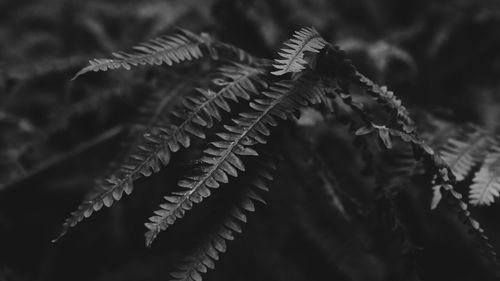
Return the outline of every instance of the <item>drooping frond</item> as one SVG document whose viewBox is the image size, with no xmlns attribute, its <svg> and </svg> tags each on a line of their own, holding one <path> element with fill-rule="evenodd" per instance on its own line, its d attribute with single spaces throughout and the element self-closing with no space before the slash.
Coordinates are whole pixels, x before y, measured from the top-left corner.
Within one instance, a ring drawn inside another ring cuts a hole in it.
<svg viewBox="0 0 500 281">
<path fill-rule="evenodd" d="M 200 36 L 186 30 L 180 29 L 179 33 L 172 35 L 159 37 L 133 47 L 133 51 L 129 52 L 120 51 L 111 54 L 115 58 L 98 58 L 89 61 L 89 65 L 78 72 L 72 79 L 72 80 L 83 74 L 92 71 L 106 71 L 110 69 L 117 69 L 122 67 L 128 70 L 133 66 L 144 65 L 160 65 L 164 63 L 170 66 L 187 60 L 197 59 L 203 56 L 200 46 L 204 44 L 209 44 L 209 40 L 203 36 Z"/>
<path fill-rule="evenodd" d="M 275 59 L 275 64 L 272 65 L 278 70 L 271 72 L 271 73 L 278 76 L 291 72 L 300 72 L 305 69 L 307 62 L 304 58 L 304 52 L 309 52 L 318 53 L 327 43 L 313 27 L 306 27 L 294 33 L 293 38 L 283 44 L 287 47 L 283 47 L 278 54 L 283 58 L 279 59 Z"/>
<path fill-rule="evenodd" d="M 452 169 L 449 166 L 429 145 L 422 141 L 414 129 L 413 121 L 399 100 L 385 90 L 375 84 L 358 72 L 355 79 L 381 104 L 386 104 L 388 108 L 398 113 L 397 116 L 397 122 L 400 128 L 394 128 L 383 126 L 372 126 L 375 121 L 372 117 L 363 110 L 363 105 L 354 103 L 348 94 L 340 97 L 352 108 L 354 112 L 360 115 L 366 126 L 357 132 L 363 134 L 368 134 L 377 130 L 379 137 L 387 148 L 392 147 L 389 136 L 397 136 L 402 140 L 411 144 L 415 160 L 423 162 L 423 167 L 427 173 L 434 175 L 434 182 L 439 183 L 434 189 L 440 200 L 441 197 L 441 191 L 444 190 L 446 201 L 455 208 L 460 219 L 469 226 L 471 234 L 475 236 L 481 247 L 488 258 L 499 268 L 500 267 L 496 258 L 496 254 L 493 248 L 483 230 L 479 225 L 471 216 L 466 203 L 461 200 L 461 195 L 454 190 L 452 184 L 454 180 Z M 433 200 L 434 208 L 439 200 Z"/>
<path fill-rule="evenodd" d="M 299 86 L 290 81 L 275 83 L 268 91 L 262 93 L 264 98 L 256 99 L 249 105 L 254 111 L 240 114 L 239 118 L 234 120 L 234 125 L 224 126 L 225 132 L 216 134 L 222 139 L 211 143 L 211 147 L 205 150 L 205 155 L 201 160 L 203 167 L 200 175 L 188 177 L 178 183 L 185 191 L 177 192 L 170 196 L 165 197 L 167 203 L 160 205 L 160 208 L 145 226 L 150 230 L 146 233 L 146 242 L 149 246 L 159 233 L 170 225 L 174 224 L 176 220 L 183 217 L 186 211 L 190 210 L 194 203 L 199 203 L 205 198 L 211 195 L 210 189 L 218 188 L 221 183 L 227 183 L 230 176 L 237 177 L 239 172 L 246 169 L 240 156 L 257 155 L 256 151 L 249 146 L 261 143 L 266 143 L 270 132 L 270 128 L 279 124 L 276 118 L 287 119 L 299 108 L 317 101 L 319 96 L 323 93 L 322 89 L 313 84 L 299 82 Z"/>
<path fill-rule="evenodd" d="M 484 131 L 474 126 L 469 127 L 457 137 L 450 137 L 440 152 L 442 157 L 448 164 L 456 178 L 459 182 L 467 176 L 474 165 L 481 161 L 490 145 L 492 144 L 492 138 Z"/>
<path fill-rule="evenodd" d="M 170 121 L 168 114 L 174 108 L 180 104 L 183 97 L 191 90 L 193 79 L 184 79 L 177 81 L 175 85 L 167 89 L 156 91 L 150 94 L 139 108 L 139 117 L 133 122 L 128 134 L 122 143 L 122 148 L 108 166 L 102 178 L 97 179 L 94 188 L 84 198 L 95 201 L 99 196 L 108 191 L 109 185 L 108 180 L 110 176 L 114 175 L 118 176 L 121 172 L 122 166 L 127 164 L 128 158 L 133 154 L 137 153 L 137 146 L 147 146 L 148 142 L 144 135 L 151 135 L 153 129 L 168 124 Z"/>
<path fill-rule="evenodd" d="M 235 202 L 229 211 L 229 213 L 220 224 L 218 224 L 215 230 L 202 244 L 193 254 L 184 259 L 183 263 L 178 266 L 176 271 L 171 273 L 174 281 L 198 281 L 202 280 L 201 275 L 210 269 L 214 269 L 216 263 L 219 259 L 220 255 L 226 252 L 227 248 L 227 241 L 233 240 L 235 233 L 242 233 L 241 223 L 242 224 L 247 222 L 247 216 L 244 212 L 255 212 L 255 207 L 254 202 L 260 202 L 265 204 L 265 202 L 259 194 L 259 191 L 268 191 L 268 183 L 273 179 L 269 169 L 275 169 L 274 163 L 265 163 L 266 167 L 263 166 L 251 171 L 252 175 L 247 187 L 242 191 L 242 197 Z"/>
<path fill-rule="evenodd" d="M 488 152 L 480 169 L 474 176 L 473 183 L 470 187 L 469 200 L 472 205 L 489 205 L 495 201 L 495 197 L 498 197 L 500 192 L 500 147 L 496 143 Z"/>
<path fill-rule="evenodd" d="M 216 93 L 211 90 L 198 89 L 195 94 L 185 99 L 180 109 L 174 111 L 170 118 L 160 118 L 154 128 L 149 128 L 127 157 L 120 163 L 119 168 L 105 179 L 97 186 L 95 195 L 80 205 L 63 224 L 63 230 L 59 237 L 63 236 L 69 229 L 85 218 L 91 216 L 93 212 L 101 209 L 103 205 L 108 207 L 121 198 L 123 193 L 130 194 L 133 188 L 133 182 L 142 176 L 147 177 L 154 173 L 160 172 L 161 166 L 169 163 L 171 154 L 177 151 L 182 147 L 186 148 L 190 146 L 190 136 L 205 138 L 203 127 L 210 128 L 213 124 L 213 118 L 220 120 L 221 116 L 220 109 L 227 111 L 231 110 L 226 100 L 249 99 L 251 94 L 256 93 L 258 84 L 266 84 L 259 76 L 263 70 L 238 64 L 221 68 L 221 78 L 214 79 L 213 83 L 222 87 Z M 180 124 L 174 125 L 172 118 L 181 119 Z"/>
</svg>

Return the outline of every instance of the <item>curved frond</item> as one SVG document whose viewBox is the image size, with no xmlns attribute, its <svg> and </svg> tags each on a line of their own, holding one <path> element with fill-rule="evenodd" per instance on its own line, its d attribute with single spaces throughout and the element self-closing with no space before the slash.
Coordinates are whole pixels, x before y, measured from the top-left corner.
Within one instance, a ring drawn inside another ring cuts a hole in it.
<svg viewBox="0 0 500 281">
<path fill-rule="evenodd" d="M 221 78 L 214 79 L 214 83 L 222 87 L 216 93 L 211 90 L 198 89 L 195 94 L 185 99 L 180 109 L 174 111 L 169 118 L 160 118 L 155 127 L 148 128 L 128 156 L 123 159 L 117 170 L 101 182 L 96 188 L 95 195 L 80 205 L 77 210 L 73 212 L 63 225 L 63 231 L 56 240 L 63 236 L 69 229 L 85 218 L 90 217 L 94 211 L 100 210 L 103 206 L 110 207 L 114 201 L 120 200 L 124 191 L 128 196 L 132 191 L 134 181 L 141 177 L 147 177 L 160 171 L 161 167 L 169 163 L 171 154 L 177 151 L 182 147 L 186 148 L 190 146 L 192 136 L 205 138 L 204 128 L 210 128 L 214 123 L 213 118 L 221 120 L 220 108 L 228 112 L 230 108 L 226 100 L 249 99 L 251 94 L 255 93 L 259 84 L 266 84 L 259 76 L 262 72 L 262 69 L 236 64 L 220 68 Z M 176 125 L 171 121 L 173 117 L 180 119 L 180 124 Z"/>
<path fill-rule="evenodd" d="M 270 127 L 278 126 L 278 119 L 288 119 L 300 107 L 315 102 L 322 93 L 322 89 L 316 86 L 305 83 L 298 87 L 292 81 L 275 83 L 268 91 L 262 93 L 265 98 L 256 99 L 249 104 L 254 111 L 247 113 L 241 113 L 238 119 L 233 120 L 235 124 L 230 126 L 226 125 L 224 132 L 217 134 L 221 140 L 210 143 L 211 147 L 205 150 L 205 156 L 200 160 L 203 164 L 200 175 L 188 177 L 178 183 L 184 190 L 165 197 L 167 203 L 160 205 L 160 209 L 150 218 L 150 222 L 145 224 L 149 230 L 146 234 L 146 242 L 149 246 L 159 233 L 170 225 L 174 224 L 176 220 L 183 217 L 186 211 L 190 210 L 195 203 L 199 203 L 205 198 L 211 195 L 210 189 L 218 188 L 220 184 L 229 182 L 229 176 L 237 177 L 239 172 L 244 171 L 245 167 L 240 157 L 248 155 L 259 155 L 250 146 L 261 143 L 267 143 L 267 138 L 270 134 Z"/>
<path fill-rule="evenodd" d="M 469 199 L 471 205 L 489 205 L 495 201 L 495 197 L 498 197 L 500 192 L 500 148 L 498 144 L 493 146 L 491 150 L 488 153 L 479 171 L 474 176 L 473 183 L 470 187 Z"/>
<path fill-rule="evenodd" d="M 459 182 L 467 176 L 474 165 L 481 161 L 490 145 L 492 144 L 492 139 L 485 131 L 473 126 L 467 132 L 463 132 L 457 137 L 450 137 L 447 142 L 441 150 L 440 153 L 442 157 L 448 164 L 456 178 Z"/>
<path fill-rule="evenodd" d="M 259 191 L 268 191 L 268 183 L 273 179 L 269 177 L 270 168 L 275 169 L 274 163 L 266 163 L 267 168 L 263 166 L 253 171 L 251 179 L 248 183 L 248 187 L 243 191 L 242 198 L 237 201 L 231 208 L 226 218 L 217 226 L 215 231 L 210 235 L 194 253 L 189 256 L 178 266 L 176 271 L 171 273 L 174 281 L 199 281 L 202 279 L 201 275 L 210 269 L 214 269 L 216 263 L 219 259 L 220 255 L 226 252 L 227 248 L 227 241 L 233 240 L 236 233 L 241 233 L 242 229 L 241 225 L 247 222 L 247 216 L 244 212 L 255 212 L 254 202 L 260 202 L 265 204 L 265 202 L 259 194 Z"/>
<path fill-rule="evenodd" d="M 304 52 L 309 52 L 318 53 L 327 43 L 313 27 L 307 27 L 296 31 L 290 40 L 284 43 L 285 47 L 278 53 L 282 58 L 273 60 L 276 62 L 273 65 L 277 70 L 270 73 L 279 76 L 291 72 L 300 72 L 305 69 L 307 62 L 304 58 Z"/>
<path fill-rule="evenodd" d="M 373 126 L 374 120 L 364 111 L 362 106 L 352 103 L 352 100 L 348 94 L 343 100 L 347 102 L 354 111 L 359 114 L 367 126 L 357 131 L 356 134 L 369 134 L 377 130 L 380 139 L 385 139 L 384 144 L 388 147 L 392 147 L 389 136 L 391 135 L 396 136 L 405 142 L 411 143 L 415 160 L 422 161 L 424 170 L 428 173 L 434 174 L 435 177 L 433 182 L 438 183 L 434 188 L 434 197 L 431 208 L 435 208 L 442 197 L 455 209 L 458 216 L 469 228 L 471 234 L 474 235 L 484 253 L 498 269 L 500 266 L 496 258 L 496 253 L 478 222 L 472 218 L 466 203 L 461 200 L 461 195 L 453 189 L 452 184 L 454 180 L 452 169 L 432 148 L 419 138 L 418 134 L 413 130 L 407 130 L 412 128 L 408 122 L 413 120 L 402 109 L 398 124 L 402 125 L 402 130 L 377 126 Z M 378 99 L 380 98 L 380 102 L 391 98 L 391 96 L 384 97 L 380 91 L 380 87 L 365 77 L 358 73 L 359 82 L 367 88 L 371 95 Z M 388 107 L 395 109 L 403 105 L 396 99 L 392 99 L 394 102 L 387 103 Z M 467 168 L 467 174 L 471 168 Z M 477 136 L 475 137 L 481 139 L 481 136 Z M 475 132 L 480 131 L 476 128 Z M 406 130 L 404 126 L 408 126 Z M 491 145 L 490 139 L 488 142 Z M 484 149 L 479 150 L 484 152 Z M 442 192 L 444 196 L 441 196 Z"/>
<path fill-rule="evenodd" d="M 133 66 L 144 65 L 160 65 L 164 63 L 170 66 L 188 60 L 197 59 L 203 56 L 200 46 L 208 43 L 207 39 L 186 30 L 181 29 L 179 33 L 174 35 L 158 37 L 149 41 L 133 47 L 133 51 L 129 52 L 120 51 L 111 54 L 115 58 L 97 58 L 89 61 L 89 65 L 78 72 L 72 79 L 73 80 L 81 75 L 91 71 L 105 71 L 112 69 L 124 68 L 128 70 Z"/>
</svg>

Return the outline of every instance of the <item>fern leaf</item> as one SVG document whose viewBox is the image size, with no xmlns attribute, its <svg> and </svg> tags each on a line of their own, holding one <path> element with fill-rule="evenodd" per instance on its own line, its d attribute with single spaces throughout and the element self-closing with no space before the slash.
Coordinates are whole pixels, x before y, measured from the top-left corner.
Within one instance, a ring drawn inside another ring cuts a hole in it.
<svg viewBox="0 0 500 281">
<path fill-rule="evenodd" d="M 459 137 L 455 138 L 453 137 L 449 138 L 447 142 L 441 150 L 441 156 L 448 164 L 456 178 L 459 181 L 463 180 L 469 173 L 473 166 L 479 162 L 484 156 L 488 148 L 492 143 L 491 137 L 482 130 L 476 127 L 471 127 L 469 132 L 462 132 Z"/>
<path fill-rule="evenodd" d="M 399 122 L 403 127 L 404 131 L 390 129 L 389 134 L 400 137 L 403 141 L 411 143 L 415 160 L 422 160 L 426 172 L 435 173 L 435 182 L 441 183 L 434 187 L 434 196 L 432 204 L 433 209 L 437 206 L 442 194 L 448 203 L 454 207 L 459 217 L 470 229 L 470 233 L 474 235 L 481 248 L 489 259 L 498 269 L 500 266 L 496 258 L 496 253 L 478 222 L 471 217 L 467 204 L 461 200 L 461 195 L 455 191 L 450 183 L 454 180 L 449 178 L 452 170 L 442 158 L 430 147 L 424 142 L 420 140 L 417 134 L 414 130 L 406 130 L 412 128 L 406 122 L 411 120 L 409 115 L 399 116 Z M 368 79 L 358 73 L 357 76 L 362 78 L 358 81 L 365 86 L 372 96 L 383 101 L 390 97 L 381 95 L 379 87 Z M 361 106 L 352 106 L 355 112 L 359 113 L 364 121 L 372 123 L 374 120 L 364 112 Z M 386 104 L 391 108 L 396 109 L 402 104 L 399 102 L 391 102 Z M 348 96 L 344 100 L 350 104 L 353 100 Z M 367 130 L 363 129 L 363 133 L 370 133 L 374 130 L 370 128 Z M 480 135 L 475 135 L 479 140 L 488 138 Z M 485 134 L 476 128 L 475 133 L 480 133 Z M 470 170 L 469 164 L 462 166 Z M 477 151 L 485 151 L 482 148 Z M 491 144 L 490 139 L 487 144 Z M 403 109 L 400 113 L 404 114 Z M 409 128 L 404 129 L 405 125 Z M 473 157 L 474 161 L 477 158 Z"/>
<path fill-rule="evenodd" d="M 500 187 L 500 148 L 498 145 L 494 145 L 487 155 L 479 171 L 475 175 L 473 182 L 470 188 L 469 198 L 471 205 L 489 205 L 495 201 L 495 197 L 499 197 Z"/>
<path fill-rule="evenodd" d="M 327 43 L 313 27 L 307 27 L 295 32 L 292 39 L 285 43 L 286 47 L 282 48 L 278 54 L 283 58 L 279 59 L 276 59 L 273 65 L 277 70 L 270 73 L 279 76 L 291 72 L 300 72 L 305 69 L 307 62 L 304 58 L 304 52 L 309 52 L 318 53 Z"/>
<path fill-rule="evenodd" d="M 146 234 L 146 244 L 150 245 L 159 233 L 170 225 L 174 224 L 176 220 L 183 217 L 186 211 L 190 210 L 195 203 L 199 203 L 211 194 L 210 189 L 218 188 L 221 183 L 227 183 L 230 176 L 237 177 L 239 172 L 246 169 L 240 157 L 248 155 L 257 155 L 256 151 L 248 146 L 267 142 L 266 138 L 270 133 L 270 128 L 277 125 L 277 119 L 287 119 L 300 107 L 316 101 L 322 89 L 312 85 L 304 84 L 300 87 L 295 87 L 293 82 L 288 81 L 274 84 L 268 92 L 263 92 L 264 98 L 254 100 L 250 105 L 254 111 L 240 114 L 239 118 L 234 120 L 235 126 L 223 126 L 227 131 L 217 134 L 222 141 L 211 142 L 211 147 L 205 150 L 205 156 L 200 160 L 204 164 L 201 175 L 186 178 L 178 183 L 185 190 L 164 198 L 168 202 L 159 206 L 162 208 L 154 213 L 157 215 L 151 217 L 149 222 L 145 224 L 149 230 Z"/>
<path fill-rule="evenodd" d="M 202 274 L 215 267 L 215 263 L 219 260 L 220 255 L 226 252 L 227 248 L 227 241 L 233 240 L 236 233 L 241 232 L 241 224 L 246 223 L 247 219 L 246 212 L 255 212 L 254 202 L 258 202 L 265 203 L 257 191 L 268 191 L 268 183 L 271 179 L 265 177 L 269 172 L 265 171 L 274 166 L 272 162 L 270 167 L 261 167 L 252 172 L 252 179 L 249 183 L 249 187 L 243 193 L 243 197 L 235 204 L 231 208 L 227 217 L 218 225 L 216 229 L 196 251 L 184 260 L 182 264 L 178 266 L 176 271 L 171 273 L 174 281 L 200 281 Z"/>
<path fill-rule="evenodd" d="M 124 68 L 128 70 L 133 66 L 144 65 L 160 65 L 164 63 L 170 66 L 188 60 L 197 59 L 203 56 L 200 46 L 207 43 L 206 39 L 186 30 L 181 29 L 179 34 L 159 37 L 146 42 L 132 48 L 134 50 L 130 52 L 119 51 L 111 54 L 115 58 L 97 58 L 89 61 L 89 65 L 78 72 L 72 79 L 73 80 L 81 75 L 91 71 L 105 71 L 112 69 Z"/>
<path fill-rule="evenodd" d="M 160 171 L 161 167 L 169 163 L 171 154 L 177 151 L 182 147 L 186 148 L 190 146 L 190 135 L 205 139 L 204 131 L 200 127 L 212 127 L 214 118 L 221 120 L 219 109 L 230 110 L 226 100 L 249 99 L 251 94 L 256 92 L 258 86 L 254 83 L 266 84 L 259 76 L 263 70 L 239 64 L 235 64 L 221 68 L 221 78 L 215 79 L 214 83 L 222 87 L 217 93 L 210 90 L 199 89 L 195 94 L 184 101 L 182 108 L 175 111 L 171 114 L 183 121 L 178 125 L 173 125 L 170 118 L 164 119 L 154 128 L 148 129 L 136 147 L 121 164 L 119 169 L 104 180 L 96 188 L 97 192 L 92 198 L 84 202 L 73 212 L 63 225 L 63 230 L 55 241 L 64 235 L 71 228 L 82 220 L 91 216 L 94 211 L 98 211 L 104 206 L 109 207 L 121 198 L 123 193 L 130 194 L 133 188 L 133 182 L 142 176 L 147 177 Z"/>
</svg>

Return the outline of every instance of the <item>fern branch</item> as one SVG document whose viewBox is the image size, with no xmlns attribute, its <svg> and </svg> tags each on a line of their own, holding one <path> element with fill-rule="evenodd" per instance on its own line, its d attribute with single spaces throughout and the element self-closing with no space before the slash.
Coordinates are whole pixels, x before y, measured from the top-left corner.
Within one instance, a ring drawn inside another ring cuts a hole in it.
<svg viewBox="0 0 500 281">
<path fill-rule="evenodd" d="M 262 93 L 266 98 L 254 100 L 250 105 L 254 111 L 249 113 L 242 113 L 238 119 L 234 120 L 235 126 L 225 126 L 226 131 L 218 134 L 222 141 L 211 142 L 212 147 L 205 150 L 205 155 L 201 160 L 204 164 L 201 175 L 190 177 L 178 183 L 185 190 L 164 198 L 168 203 L 160 205 L 161 209 L 155 212 L 156 215 L 151 217 L 146 226 L 149 230 L 146 234 L 146 244 L 150 245 L 159 233 L 170 225 L 174 224 L 177 219 L 183 217 L 186 211 L 190 210 L 194 203 L 199 203 L 211 194 L 210 189 L 219 187 L 220 183 L 228 183 L 229 176 L 238 177 L 238 171 L 244 171 L 245 167 L 239 156 L 252 155 L 257 155 L 256 151 L 248 146 L 267 142 L 266 138 L 271 133 L 269 128 L 278 125 L 276 118 L 286 120 L 300 107 L 316 101 L 322 89 L 305 83 L 299 87 L 295 87 L 292 81 L 277 83 L 271 87 L 269 91 Z"/>
<path fill-rule="evenodd" d="M 127 52 L 121 51 L 112 53 L 113 58 L 98 58 L 89 61 L 89 65 L 78 72 L 72 79 L 73 80 L 81 75 L 91 71 L 105 71 L 112 69 L 124 68 L 128 70 L 133 66 L 144 65 L 160 65 L 164 63 L 170 66 L 186 60 L 200 59 L 203 55 L 200 46 L 210 44 L 211 40 L 208 40 L 205 36 L 200 36 L 186 30 L 180 29 L 179 34 L 170 35 L 156 38 L 132 48 L 133 52 Z"/>
<path fill-rule="evenodd" d="M 124 146 L 114 159 L 108 166 L 107 171 L 104 173 L 105 177 L 98 179 L 92 191 L 87 194 L 85 198 L 89 200 L 94 201 L 104 193 L 107 193 L 109 184 L 106 180 L 112 175 L 119 175 L 123 165 L 127 165 L 128 157 L 136 152 L 137 147 L 148 145 L 145 141 L 144 136 L 152 133 L 155 128 L 164 126 L 170 122 L 168 114 L 174 107 L 179 105 L 180 99 L 186 95 L 191 90 L 191 86 L 194 81 L 188 78 L 181 81 L 166 91 L 165 90 L 157 91 L 151 94 L 139 109 L 140 115 L 138 119 L 133 123 L 126 138 L 122 142 Z"/>
<path fill-rule="evenodd" d="M 278 76 L 291 72 L 300 72 L 305 69 L 307 62 L 304 58 L 304 52 L 309 52 L 318 53 L 322 48 L 326 46 L 326 42 L 315 29 L 311 27 L 307 27 L 295 32 L 292 39 L 284 43 L 285 47 L 278 53 L 283 59 L 275 59 L 275 64 L 272 65 L 278 70 L 271 72 L 271 73 Z"/>
<path fill-rule="evenodd" d="M 118 170 L 110 175 L 97 186 L 97 193 L 90 199 L 82 203 L 70 216 L 64 223 L 62 232 L 56 240 L 63 236 L 72 227 L 85 218 L 91 216 L 94 211 L 98 211 L 104 206 L 109 207 L 121 198 L 124 191 L 128 196 L 133 190 L 133 182 L 142 176 L 147 177 L 153 173 L 157 173 L 161 168 L 169 163 L 171 154 L 179 150 L 182 145 L 185 149 L 190 146 L 190 135 L 205 139 L 205 134 L 199 126 L 208 128 L 212 126 L 214 117 L 221 120 L 219 108 L 229 111 L 229 106 L 226 101 L 228 99 L 237 100 L 237 98 L 248 99 L 251 92 L 257 92 L 257 87 L 254 83 L 266 84 L 259 76 L 263 70 L 236 64 L 221 68 L 221 78 L 215 79 L 214 83 L 223 87 L 216 93 L 210 90 L 199 89 L 197 93 L 184 101 L 182 108 L 175 111 L 171 114 L 183 121 L 178 125 L 172 125 L 171 118 L 161 119 L 159 124 L 144 133 L 142 139 L 120 165 Z"/>
<path fill-rule="evenodd" d="M 423 160 L 425 171 L 434 176 L 434 180 L 440 188 L 434 192 L 440 196 L 434 197 L 432 207 L 436 207 L 441 197 L 441 188 L 447 194 L 446 198 L 449 203 L 454 206 L 457 214 L 461 220 L 468 226 L 484 252 L 490 261 L 495 265 L 498 271 L 500 265 L 496 258 L 496 253 L 493 247 L 489 244 L 488 239 L 478 222 L 473 219 L 467 209 L 467 204 L 461 201 L 461 196 L 453 189 L 454 177 L 452 170 L 444 160 L 431 148 L 424 141 L 420 140 L 416 132 L 407 133 L 398 129 L 388 128 L 384 126 L 377 126 L 373 124 L 374 120 L 364 110 L 362 104 L 353 103 L 351 96 L 344 96 L 343 100 L 348 103 L 355 112 L 367 123 L 367 127 L 357 129 L 357 135 L 362 135 L 371 133 L 375 131 L 385 144 L 387 148 L 392 148 L 390 136 L 395 136 L 412 145 L 415 161 Z"/>
</svg>

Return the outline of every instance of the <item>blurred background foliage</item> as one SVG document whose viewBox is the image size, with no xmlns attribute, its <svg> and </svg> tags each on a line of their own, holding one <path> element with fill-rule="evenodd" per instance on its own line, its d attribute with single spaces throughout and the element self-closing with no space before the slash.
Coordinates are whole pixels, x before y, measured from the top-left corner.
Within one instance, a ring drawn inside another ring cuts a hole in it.
<svg viewBox="0 0 500 281">
<path fill-rule="evenodd" d="M 96 178 L 103 174 L 127 133 L 122 124 L 141 125 L 137 106 L 168 91 L 178 82 L 192 87 L 194 78 L 206 77 L 208 66 L 187 64 L 176 68 L 157 67 L 88 75 L 70 82 L 71 76 L 91 58 L 100 57 L 170 31 L 176 26 L 199 32 L 208 32 L 257 56 L 273 58 L 282 41 L 301 26 L 315 26 L 325 38 L 344 49 L 362 73 L 395 92 L 406 104 L 430 140 L 455 124 L 471 121 L 497 133 L 500 118 L 500 5 L 498 1 L 362 0 L 188 0 L 167 1 L 89 0 L 13 1 L 5 0 L 0 4 L 0 280 L 166 280 L 175 262 L 198 239 L 207 223 L 191 218 L 164 234 L 150 250 L 143 246 L 143 223 L 164 194 L 166 186 L 174 184 L 187 156 L 178 156 L 180 165 L 169 167 L 157 175 L 139 181 L 134 195 L 101 212 L 56 244 L 49 243 L 57 234 L 66 215 L 77 206 Z M 469 236 L 449 209 L 429 210 L 431 188 L 418 176 L 404 187 L 396 202 L 398 213 L 391 212 L 395 207 L 374 195 L 375 184 L 372 177 L 363 174 L 364 164 L 345 127 L 337 121 L 324 119 L 314 111 L 307 111 L 299 122 L 299 128 L 288 127 L 278 135 L 293 156 L 283 162 L 265 208 L 261 206 L 213 272 L 206 274 L 206 280 L 425 280 L 489 280 L 491 272 Z M 496 248 L 500 249 L 499 206 L 476 208 L 471 211 L 485 227 Z M 322 155 L 321 162 L 311 158 L 316 152 Z M 466 184 L 458 190 L 467 193 Z"/>
</svg>

